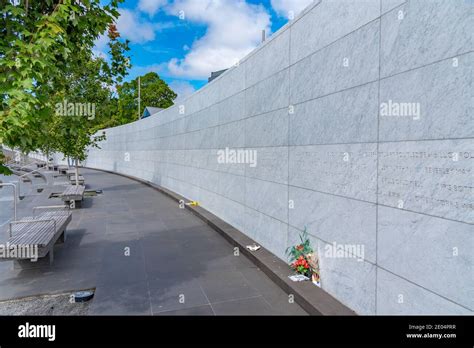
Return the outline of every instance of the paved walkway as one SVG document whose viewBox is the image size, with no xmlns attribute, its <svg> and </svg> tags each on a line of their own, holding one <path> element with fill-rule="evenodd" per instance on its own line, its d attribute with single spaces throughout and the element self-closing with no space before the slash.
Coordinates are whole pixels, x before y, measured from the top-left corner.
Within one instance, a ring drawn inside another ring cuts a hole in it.
<svg viewBox="0 0 474 348">
<path fill-rule="evenodd" d="M 91 314 L 104 315 L 150 315 L 163 314 L 178 315 L 188 314 L 192 315 L 307 314 L 297 304 L 288 302 L 288 296 L 261 271 L 243 255 L 235 256 L 233 248 L 226 240 L 190 212 L 179 208 L 173 200 L 145 185 L 120 176 L 91 170 L 82 170 L 89 190 L 103 189 L 103 195 L 86 198 L 82 209 L 73 210 L 73 219 L 67 231 L 67 243 L 55 247 L 55 260 L 53 266 L 30 270 L 12 270 L 12 262 L 0 262 L 0 300 L 41 294 L 60 293 L 73 290 L 96 288 L 95 296 L 91 305 Z M 57 177 L 42 194 L 26 197 L 20 204 L 19 216 L 29 215 L 33 206 L 59 204 L 59 199 L 48 199 L 49 192 L 61 192 L 65 177 Z M 3 227 L 0 241 L 6 241 L 6 233 Z"/>
</svg>

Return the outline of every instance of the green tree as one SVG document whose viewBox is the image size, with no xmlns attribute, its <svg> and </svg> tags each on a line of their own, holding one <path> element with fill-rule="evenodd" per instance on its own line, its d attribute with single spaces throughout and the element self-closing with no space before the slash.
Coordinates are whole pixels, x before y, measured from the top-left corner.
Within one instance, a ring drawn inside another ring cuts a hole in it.
<svg viewBox="0 0 474 348">
<path fill-rule="evenodd" d="M 94 42 L 119 15 L 117 8 L 121 0 L 111 0 L 109 4 L 102 6 L 99 0 L 45 0 L 41 1 L 21 0 L 17 4 L 7 0 L 0 0 L 0 143 L 27 153 L 45 146 L 45 137 L 50 129 L 54 115 L 54 103 L 61 93 L 65 94 L 71 80 L 68 76 L 70 72 L 81 68 L 84 61 L 91 59 Z M 0 157 L 0 172 L 6 172 L 2 157 Z"/>
<path fill-rule="evenodd" d="M 145 75 L 140 77 L 140 89 L 141 105 L 140 114 L 141 116 L 146 106 L 149 106 L 161 108 L 167 108 L 173 105 L 173 101 L 176 99 L 177 95 L 158 75 L 156 72 L 150 72 Z M 117 125 L 131 122 L 137 120 L 138 100 L 138 78 L 131 81 L 123 83 L 118 89 L 119 104 L 118 105 L 118 116 Z"/>
<path fill-rule="evenodd" d="M 112 114 L 117 108 L 111 107 L 117 103 L 114 94 L 114 87 L 125 77 L 130 66 L 129 58 L 124 55 L 128 49 L 128 41 L 122 42 L 118 40 L 120 36 L 116 29 L 115 25 L 110 25 L 108 31 L 110 54 L 110 63 L 99 57 L 90 57 L 86 54 L 75 58 L 79 63 L 73 61 L 66 74 L 67 84 L 63 91 L 55 95 L 55 113 L 52 124 L 53 133 L 52 142 L 57 150 L 67 157 L 74 158 L 76 165 L 76 181 L 78 177 L 78 161 L 84 161 L 87 156 L 87 148 L 92 147 L 98 147 L 98 143 L 105 139 L 105 133 L 96 134 L 113 115 Z"/>
</svg>

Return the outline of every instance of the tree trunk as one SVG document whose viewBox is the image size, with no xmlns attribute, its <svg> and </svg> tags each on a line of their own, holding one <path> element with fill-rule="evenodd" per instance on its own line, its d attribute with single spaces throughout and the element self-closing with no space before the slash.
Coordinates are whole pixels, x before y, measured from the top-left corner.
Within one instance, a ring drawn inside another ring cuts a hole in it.
<svg viewBox="0 0 474 348">
<path fill-rule="evenodd" d="M 76 157 L 75 162 L 75 170 L 76 186 L 80 185 L 79 184 L 79 173 L 78 164 L 78 160 Z"/>
</svg>

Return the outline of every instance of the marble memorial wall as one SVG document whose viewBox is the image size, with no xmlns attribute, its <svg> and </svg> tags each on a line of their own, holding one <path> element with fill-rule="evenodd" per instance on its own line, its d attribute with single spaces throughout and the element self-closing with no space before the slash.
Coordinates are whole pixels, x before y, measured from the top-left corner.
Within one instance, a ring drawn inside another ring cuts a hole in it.
<svg viewBox="0 0 474 348">
<path fill-rule="evenodd" d="M 286 247 L 297 243 L 298 235 L 306 228 L 320 258 L 323 288 L 360 314 L 474 314 L 473 262 L 474 234 L 474 134 L 472 85 L 474 12 L 472 0 L 360 0 L 332 1 L 321 0 L 313 4 L 254 51 L 218 78 L 177 105 L 141 121 L 106 130 L 107 138 L 98 149 L 90 149 L 86 166 L 119 172 L 155 183 L 200 203 L 205 208 L 240 230 L 284 260 Z M 358 255 L 331 253 L 332 248 L 359 250 Z"/>
</svg>

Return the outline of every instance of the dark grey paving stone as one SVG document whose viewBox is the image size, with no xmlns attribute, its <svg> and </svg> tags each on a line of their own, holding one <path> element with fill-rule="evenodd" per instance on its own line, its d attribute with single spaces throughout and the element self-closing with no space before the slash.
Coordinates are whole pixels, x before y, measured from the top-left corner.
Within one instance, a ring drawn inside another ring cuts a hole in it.
<svg viewBox="0 0 474 348">
<path fill-rule="evenodd" d="M 137 189 L 139 189 L 143 187 L 140 183 L 131 181 L 129 180 L 123 180 L 122 182 L 118 181 L 120 183 L 116 184 L 113 184 L 109 186 L 102 187 L 105 193 L 106 192 L 120 192 L 122 195 L 125 191 L 125 193 L 128 191 L 133 191 Z"/>
<path fill-rule="evenodd" d="M 102 194 L 101 195 L 93 197 L 87 198 L 92 201 L 92 205 L 91 207 L 87 206 L 83 206 L 81 210 L 85 213 L 93 215 L 96 214 L 104 214 L 105 212 L 105 207 L 109 206 L 111 204 L 109 199 L 111 198 L 106 195 Z"/>
<path fill-rule="evenodd" d="M 160 255 L 167 255 L 170 257 L 174 256 L 182 255 L 184 251 L 179 241 L 179 238 L 172 236 L 165 231 L 159 232 L 138 232 L 139 238 L 141 243 L 142 243 L 145 255 L 149 256 L 153 258 Z"/>
<path fill-rule="evenodd" d="M 84 214 L 83 210 L 79 209 L 73 209 L 72 211 L 71 209 L 72 215 L 72 216 L 70 224 L 68 225 L 68 229 L 74 227 L 72 226 L 76 226 L 82 219 Z M 61 202 L 57 202 L 56 205 L 60 205 L 63 203 Z"/>
<path fill-rule="evenodd" d="M 158 192 L 143 184 L 136 182 L 137 186 L 136 186 L 130 190 L 125 191 L 126 193 L 126 199 L 138 204 L 145 203 L 149 203 L 153 202 L 155 194 Z M 122 194 L 122 192 L 119 193 Z"/>
<path fill-rule="evenodd" d="M 79 226 L 72 226 L 66 230 L 69 232 L 69 230 L 74 230 L 78 229 L 83 230 L 90 234 L 105 234 L 106 232 L 106 224 L 104 220 L 97 219 L 88 219 L 87 217 L 83 217 L 80 221 L 78 225 Z"/>
<path fill-rule="evenodd" d="M 1 261 L 0 264 L 0 279 L 4 279 L 7 278 L 13 269 L 13 265 L 12 261 Z"/>
<path fill-rule="evenodd" d="M 177 236 L 171 234 L 166 231 L 146 232 L 142 233 L 140 230 L 138 233 L 140 240 L 145 248 L 150 251 L 157 250 L 167 250 L 165 249 L 181 246 Z"/>
<path fill-rule="evenodd" d="M 40 291 L 46 287 L 48 283 L 48 276 L 44 268 L 31 269 L 23 271 L 14 270 L 12 262 L 8 261 L 3 263 L 8 265 L 8 271 L 4 273 L 2 271 L 2 280 L 0 283 L 0 300 L 14 299 L 15 298 L 35 295 L 41 293 Z"/>
<path fill-rule="evenodd" d="M 124 205 L 105 205 L 104 209 L 105 209 L 106 212 L 110 214 L 113 213 L 121 213 L 125 215 L 127 215 L 124 213 L 130 213 L 130 210 L 128 205 L 126 204 L 122 204 Z"/>
<path fill-rule="evenodd" d="M 200 227 L 206 225 L 201 220 L 195 217 L 189 216 L 182 216 L 176 217 L 164 216 L 166 217 L 162 217 L 162 221 L 167 225 L 172 227 L 174 229 L 182 229 Z"/>
<path fill-rule="evenodd" d="M 93 269 L 75 269 L 72 273 L 70 268 L 47 267 L 43 268 L 17 272 L 12 270 L 9 274 L 9 278 L 3 278 L 0 284 L 0 300 L 12 299 L 22 297 L 47 294 L 51 294 L 94 288 L 97 282 L 97 272 Z"/>
<path fill-rule="evenodd" d="M 200 227 L 187 228 L 178 230 L 174 229 L 169 229 L 169 231 L 179 237 L 185 247 L 191 248 L 199 243 L 199 242 L 206 245 L 211 245 L 217 248 L 232 248 L 231 244 L 229 243 L 216 232 L 208 226 L 204 226 Z M 218 252 L 218 249 L 214 250 Z"/>
<path fill-rule="evenodd" d="M 170 263 L 180 255 L 184 252 L 177 241 L 158 237 L 145 237 L 140 236 L 140 243 L 141 243 L 143 252 L 147 260 L 151 262 L 166 265 Z"/>
<path fill-rule="evenodd" d="M 255 268 L 249 268 L 241 269 L 241 272 L 250 285 L 257 289 L 262 295 L 266 301 L 273 309 L 276 313 L 284 315 L 308 315 L 308 313 L 301 308 L 296 302 L 290 300 L 289 295 L 280 288 L 258 268 L 254 267 Z"/>
<path fill-rule="evenodd" d="M 123 214 L 119 214 L 115 215 L 109 214 L 106 219 L 106 224 L 109 225 L 118 225 L 132 223 L 136 223 L 135 218 L 132 216 L 127 215 Z"/>
<path fill-rule="evenodd" d="M 105 268 L 102 268 L 98 275 L 98 285 L 114 285 L 119 287 L 126 285 L 144 281 L 147 279 L 145 271 L 135 263 L 130 263 L 125 266 L 120 270 L 115 269 L 113 270 L 109 270 Z"/>
<path fill-rule="evenodd" d="M 211 304 L 217 302 L 233 300 L 256 296 L 261 294 L 247 282 L 240 271 L 228 270 L 230 271 L 214 272 L 208 272 L 199 277 L 200 284 Z"/>
<path fill-rule="evenodd" d="M 118 259 L 122 259 L 130 257 L 134 257 L 139 256 L 143 259 L 143 249 L 141 243 L 137 240 L 131 239 L 133 240 L 109 239 L 115 237 L 115 235 L 106 235 L 108 242 L 104 249 L 103 260 L 104 263 L 111 262 L 117 262 Z M 126 254 L 130 254 L 130 256 L 125 256 L 126 252 L 129 252 Z"/>
<path fill-rule="evenodd" d="M 130 241 L 126 242 L 115 242 L 105 247 L 103 252 L 102 265 L 99 274 L 100 285 L 102 284 L 121 286 L 121 285 L 145 281 L 147 278 L 144 265 L 144 257 L 142 247 L 138 241 Z M 126 255 L 129 249 L 129 256 Z"/>
<path fill-rule="evenodd" d="M 102 260 L 103 248 L 103 244 L 99 244 L 91 244 L 84 246 L 75 246 L 63 244 L 65 245 L 56 246 L 54 250 L 54 258 L 53 267 L 68 267 L 72 269 L 90 268 L 94 267 L 96 269 L 100 264 Z"/>
<path fill-rule="evenodd" d="M 204 238 L 195 240 L 186 240 L 186 237 L 182 237 L 183 240 L 181 244 L 182 249 L 189 255 L 199 261 L 202 256 L 202 260 L 206 260 L 208 259 L 212 260 L 216 258 L 220 258 L 228 256 L 233 254 L 233 250 L 230 245 L 223 245 L 219 243 L 211 242 Z"/>
<path fill-rule="evenodd" d="M 107 223 L 106 228 L 106 233 L 111 234 L 124 233 L 133 232 L 137 232 L 137 224 L 134 222 L 129 222 L 125 223 Z"/>
<path fill-rule="evenodd" d="M 220 247 L 228 248 L 228 247 L 232 246 L 224 240 L 221 236 L 217 234 L 208 226 L 202 226 L 186 228 L 182 228 L 178 229 L 171 226 L 167 226 L 169 227 L 159 235 L 168 236 L 179 241 L 182 246 L 190 250 L 193 248 L 197 248 L 198 251 L 204 246 L 208 247 L 209 246 L 215 247 L 214 252 L 218 252 Z"/>
<path fill-rule="evenodd" d="M 178 262 L 179 263 L 172 262 L 172 264 L 168 263 L 154 264 L 146 261 L 145 269 L 148 279 L 165 279 L 170 278 L 174 279 L 178 281 L 185 281 L 185 280 L 199 277 L 205 274 L 205 269 L 188 261 Z"/>
<path fill-rule="evenodd" d="M 142 197 L 138 196 L 135 198 L 128 196 L 127 198 L 127 202 L 126 202 L 129 208 L 132 215 L 137 212 L 141 210 L 152 212 L 152 211 L 153 210 L 149 209 L 149 206 L 154 203 L 148 203 L 144 201 Z M 147 194 L 143 193 L 142 196 Z"/>
<path fill-rule="evenodd" d="M 141 216 L 143 217 L 136 217 L 136 230 L 140 233 L 145 235 L 146 234 L 151 234 L 151 235 L 166 231 L 169 229 L 167 225 L 165 225 L 163 221 L 160 220 L 155 217 Z"/>
<path fill-rule="evenodd" d="M 53 265 L 51 269 L 52 273 L 50 277 L 50 281 L 46 286 L 54 292 L 63 292 L 71 290 L 81 290 L 94 288 L 97 284 L 98 276 L 97 267 L 78 267 L 74 269 L 74 272 L 71 272 L 71 267 L 61 267 Z"/>
<path fill-rule="evenodd" d="M 184 280 L 177 280 L 171 277 L 162 279 L 150 280 L 148 282 L 150 296 L 150 300 L 152 305 L 152 310 L 154 314 L 160 312 L 173 310 L 177 310 L 209 304 L 209 302 L 206 297 L 201 288 L 199 282 L 194 279 Z"/>
<path fill-rule="evenodd" d="M 215 272 L 220 272 L 233 270 L 240 271 L 244 269 L 256 267 L 250 260 L 241 254 L 240 256 L 236 256 L 232 253 L 229 253 L 224 256 L 218 257 L 211 259 L 203 256 L 197 261 L 205 267 L 208 272 L 214 271 Z"/>
<path fill-rule="evenodd" d="M 131 241 L 133 241 L 138 242 L 140 238 L 139 233 L 135 231 L 126 231 L 128 232 L 107 233 L 105 236 L 107 242 L 120 242 L 127 243 Z"/>
<path fill-rule="evenodd" d="M 215 315 L 210 305 L 203 305 L 205 306 L 200 306 L 191 308 L 181 309 L 182 310 L 169 311 L 154 313 L 154 315 L 169 316 L 211 316 Z"/>
<path fill-rule="evenodd" d="M 130 212 L 137 220 L 152 221 L 156 219 L 159 219 L 163 212 L 164 211 L 153 206 L 152 207 L 148 206 L 144 207 L 136 207 L 132 205 L 131 207 L 130 205 Z"/>
<path fill-rule="evenodd" d="M 82 216 L 84 220 L 89 220 L 93 219 L 96 220 L 105 222 L 109 214 L 105 211 L 103 211 L 101 206 L 100 205 L 99 207 L 97 203 L 92 208 L 88 209 L 81 209 L 82 213 Z"/>
<path fill-rule="evenodd" d="M 66 234 L 66 242 L 64 246 L 69 249 L 83 247 L 88 247 L 86 246 L 93 247 L 102 246 L 107 241 L 107 237 L 105 232 L 88 232 L 91 231 L 86 229 L 82 228 L 78 229 L 68 230 Z"/>
<path fill-rule="evenodd" d="M 181 280 L 198 277 L 202 275 L 206 269 L 202 265 L 186 255 L 179 247 L 179 245 L 175 245 L 171 247 L 167 247 L 163 249 L 153 248 L 153 244 L 143 244 L 145 263 L 145 269 L 149 279 L 162 279 L 171 278 Z"/>
<path fill-rule="evenodd" d="M 264 299 L 262 296 L 257 297 L 217 303 L 212 304 L 212 307 L 216 315 L 274 315 L 278 314 L 272 308 Z"/>
<path fill-rule="evenodd" d="M 90 309 L 90 314 L 95 315 L 151 315 L 151 307 L 148 292 L 147 281 L 142 282 L 135 282 L 119 286 L 111 285 L 101 285 L 97 287 Z"/>
</svg>

